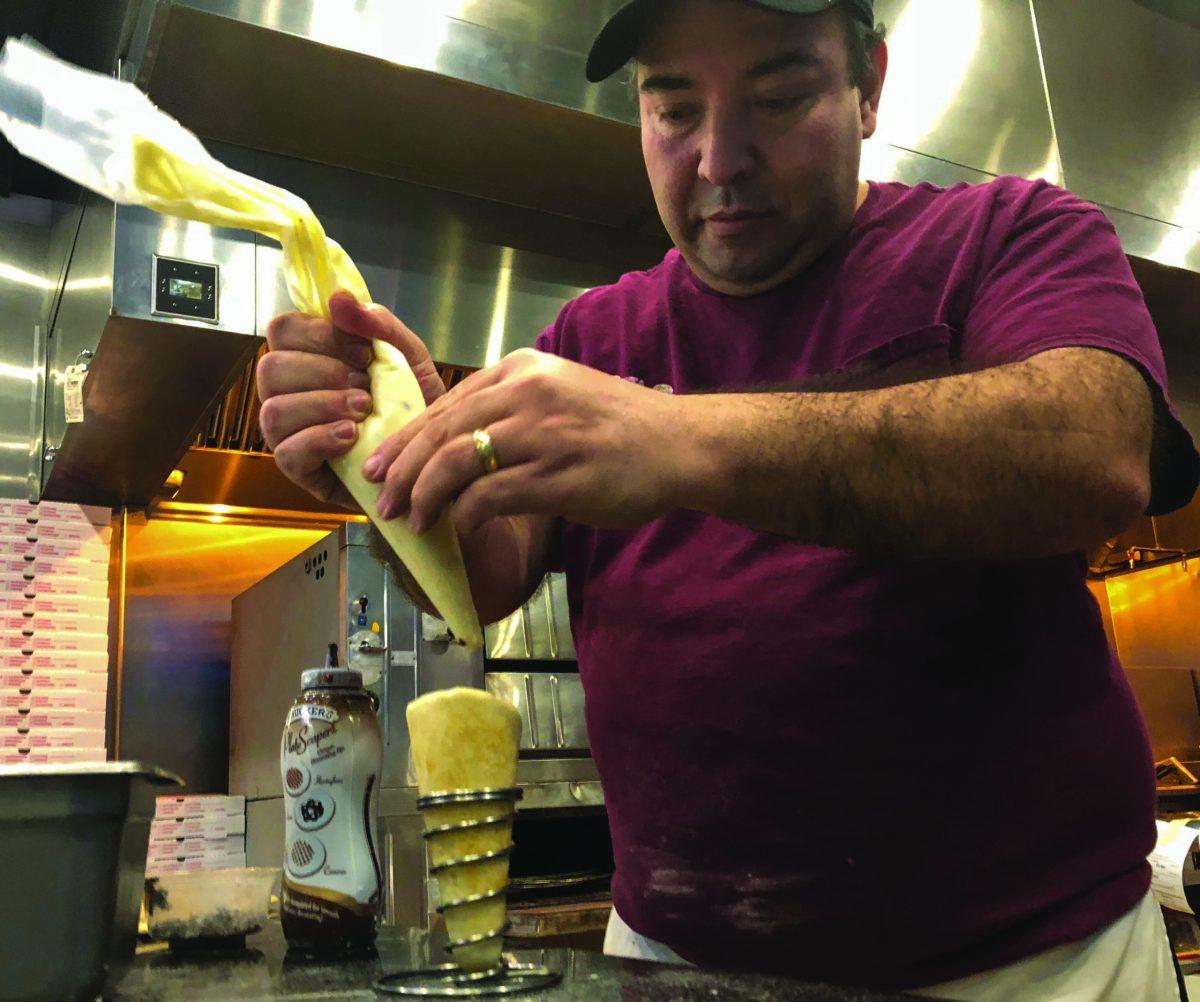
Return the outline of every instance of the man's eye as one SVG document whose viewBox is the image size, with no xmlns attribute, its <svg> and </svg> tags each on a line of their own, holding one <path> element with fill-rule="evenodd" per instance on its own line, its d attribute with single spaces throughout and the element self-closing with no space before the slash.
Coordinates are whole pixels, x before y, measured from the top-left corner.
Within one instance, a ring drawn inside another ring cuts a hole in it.
<svg viewBox="0 0 1200 1002">
<path fill-rule="evenodd" d="M 806 99 L 802 94 L 783 97 L 763 98 L 758 99 L 756 103 L 762 109 L 769 112 L 781 112 L 793 109 L 803 103 Z"/>
<path fill-rule="evenodd" d="M 660 121 L 673 125 L 683 124 L 693 117 L 695 109 L 688 106 L 672 106 L 661 108 L 658 113 Z"/>
</svg>

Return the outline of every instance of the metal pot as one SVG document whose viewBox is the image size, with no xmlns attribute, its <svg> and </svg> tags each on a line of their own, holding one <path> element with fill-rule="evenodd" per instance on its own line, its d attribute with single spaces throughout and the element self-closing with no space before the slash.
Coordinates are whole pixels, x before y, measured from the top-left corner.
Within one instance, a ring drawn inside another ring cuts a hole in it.
<svg viewBox="0 0 1200 1002">
<path fill-rule="evenodd" d="M 0 767 L 0 857 L 5 867 L 0 907 L 0 1000 L 94 999 L 103 988 L 107 975 L 133 956 L 156 786 L 183 785 L 179 777 L 152 766 L 134 762 L 100 762 L 89 764 Z"/>
</svg>

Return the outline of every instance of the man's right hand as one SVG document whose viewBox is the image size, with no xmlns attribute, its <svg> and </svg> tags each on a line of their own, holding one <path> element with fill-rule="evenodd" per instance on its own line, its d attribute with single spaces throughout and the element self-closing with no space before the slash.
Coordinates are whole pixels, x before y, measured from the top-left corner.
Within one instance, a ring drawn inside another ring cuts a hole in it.
<svg viewBox="0 0 1200 1002">
<path fill-rule="evenodd" d="M 261 401 L 260 424 L 280 470 L 294 482 L 322 500 L 360 510 L 326 462 L 348 452 L 357 438 L 357 423 L 372 410 L 366 369 L 372 358 L 371 339 L 385 340 L 396 346 L 408 360 L 428 406 L 446 392 L 424 343 L 390 312 L 380 306 L 362 307 L 349 293 L 339 292 L 330 298 L 331 321 L 289 312 L 274 319 L 267 328 L 268 352 L 258 363 L 256 378 Z M 460 542 L 477 608 L 485 623 L 502 618 L 527 599 L 545 573 L 551 538 L 551 520 L 540 516 L 494 518 Z M 403 587 L 418 605 L 430 610 L 429 602 L 398 559 L 389 559 Z"/>
<path fill-rule="evenodd" d="M 379 306 L 362 307 L 348 292 L 338 292 L 330 300 L 331 321 L 292 312 L 275 317 L 267 327 L 268 353 L 257 363 L 256 382 L 262 405 L 259 418 L 264 438 L 273 451 L 277 466 L 288 478 L 317 497 L 358 511 L 356 504 L 326 462 L 346 453 L 356 441 L 358 423 L 370 413 L 372 407 L 367 369 L 372 357 L 371 339 L 386 340 L 402 351 L 421 386 L 427 406 L 446 392 L 424 343 L 388 310 Z"/>
</svg>

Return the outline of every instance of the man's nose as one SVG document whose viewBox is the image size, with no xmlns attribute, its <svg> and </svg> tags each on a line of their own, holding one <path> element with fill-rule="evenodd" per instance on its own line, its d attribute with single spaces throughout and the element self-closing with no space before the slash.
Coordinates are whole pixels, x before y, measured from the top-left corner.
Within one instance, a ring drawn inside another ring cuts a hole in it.
<svg viewBox="0 0 1200 1002">
<path fill-rule="evenodd" d="M 756 161 L 756 152 L 746 124 L 739 116 L 727 113 L 710 115 L 700 137 L 701 146 L 698 173 L 701 179 L 716 187 L 725 187 L 752 171 Z"/>
</svg>

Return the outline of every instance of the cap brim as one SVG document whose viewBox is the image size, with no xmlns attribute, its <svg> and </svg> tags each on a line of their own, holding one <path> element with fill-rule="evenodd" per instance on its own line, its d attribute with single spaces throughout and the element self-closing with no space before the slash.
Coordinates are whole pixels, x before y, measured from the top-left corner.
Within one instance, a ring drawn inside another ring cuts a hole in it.
<svg viewBox="0 0 1200 1002">
<path fill-rule="evenodd" d="M 610 17 L 592 44 L 586 63 L 586 77 L 592 83 L 600 82 L 613 74 L 635 56 L 642 39 L 662 5 L 658 0 L 632 0 Z M 756 5 L 780 12 L 804 14 L 818 13 L 833 6 L 839 0 L 748 0 Z M 873 24 L 872 0 L 849 0 L 848 6 L 854 16 Z"/>
<path fill-rule="evenodd" d="M 613 15 L 605 24 L 592 44 L 586 63 L 586 76 L 589 82 L 600 82 L 613 74 L 634 56 L 654 13 L 654 0 L 632 0 Z"/>
</svg>

